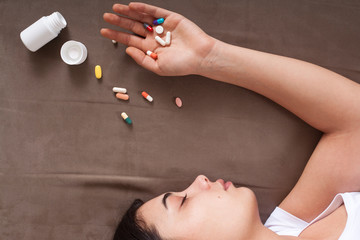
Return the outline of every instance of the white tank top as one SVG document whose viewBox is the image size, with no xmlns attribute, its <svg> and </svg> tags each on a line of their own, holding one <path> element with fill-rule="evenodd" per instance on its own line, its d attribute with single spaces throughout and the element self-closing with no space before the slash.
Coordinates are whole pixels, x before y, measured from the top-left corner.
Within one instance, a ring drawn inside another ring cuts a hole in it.
<svg viewBox="0 0 360 240">
<path fill-rule="evenodd" d="M 298 236 L 300 235 L 302 231 L 312 224 L 324 218 L 333 212 L 344 203 L 347 213 L 347 220 L 346 225 L 339 239 L 340 240 L 360 240 L 360 192 L 352 192 L 350 193 L 342 193 L 335 196 L 333 200 L 327 208 L 318 216 L 313 220 L 311 222 L 307 222 L 298 218 L 282 209 L 278 207 L 275 209 L 267 220 L 265 226 L 271 230 L 279 235 Z"/>
</svg>

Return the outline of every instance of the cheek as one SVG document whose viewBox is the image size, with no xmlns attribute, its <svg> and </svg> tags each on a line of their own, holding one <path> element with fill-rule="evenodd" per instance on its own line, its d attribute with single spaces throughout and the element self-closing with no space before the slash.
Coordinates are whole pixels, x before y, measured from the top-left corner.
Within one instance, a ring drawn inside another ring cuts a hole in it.
<svg viewBox="0 0 360 240">
<path fill-rule="evenodd" d="M 185 239 L 207 240 L 212 239 L 232 240 L 238 238 L 239 236 L 246 235 L 247 231 L 251 228 L 250 225 L 254 223 L 254 219 L 258 219 L 258 210 L 255 196 L 250 189 L 240 189 L 239 194 L 231 195 L 232 196 L 226 195 L 216 194 L 212 196 L 208 196 L 200 202 L 192 202 L 192 204 L 184 213 L 185 218 L 181 221 L 184 223 L 182 230 L 184 240 Z"/>
<path fill-rule="evenodd" d="M 194 240 L 211 240 L 215 239 L 228 240 L 233 240 L 237 238 L 238 234 L 237 227 L 238 229 L 240 220 L 235 216 L 233 211 L 227 211 L 211 209 L 212 210 L 203 211 L 197 210 L 189 221 L 186 222 L 181 229 L 179 233 L 179 239 Z"/>
<path fill-rule="evenodd" d="M 179 220 L 177 226 L 178 234 L 184 239 L 195 239 L 199 240 L 206 239 L 234 239 L 233 232 L 230 230 L 236 228 L 243 217 L 241 216 L 239 206 L 236 200 L 220 194 L 215 195 L 210 197 L 209 196 L 201 202 L 195 201 L 191 202 L 183 212 L 179 216 Z"/>
<path fill-rule="evenodd" d="M 198 194 L 193 199 L 189 199 L 188 201 L 179 212 L 173 215 L 167 222 L 166 232 L 173 238 L 178 239 L 195 240 L 205 240 L 214 239 L 231 240 L 235 239 L 244 234 L 250 229 L 250 225 L 254 223 L 254 216 L 258 216 L 257 205 L 255 196 L 251 190 L 246 188 L 240 188 L 242 189 L 237 189 L 230 193 L 204 191 L 203 194 Z"/>
</svg>

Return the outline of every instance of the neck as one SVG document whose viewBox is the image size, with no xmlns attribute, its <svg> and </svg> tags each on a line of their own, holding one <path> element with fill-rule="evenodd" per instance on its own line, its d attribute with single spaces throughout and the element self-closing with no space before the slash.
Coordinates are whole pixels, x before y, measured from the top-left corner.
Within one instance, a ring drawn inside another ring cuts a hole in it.
<svg viewBox="0 0 360 240">
<path fill-rule="evenodd" d="M 249 238 L 247 239 L 252 240 L 296 240 L 312 240 L 308 238 L 289 236 L 282 236 L 278 235 L 266 227 L 262 224 L 259 225 L 254 228 L 256 228 L 254 232 L 253 230 L 253 235 Z"/>
</svg>

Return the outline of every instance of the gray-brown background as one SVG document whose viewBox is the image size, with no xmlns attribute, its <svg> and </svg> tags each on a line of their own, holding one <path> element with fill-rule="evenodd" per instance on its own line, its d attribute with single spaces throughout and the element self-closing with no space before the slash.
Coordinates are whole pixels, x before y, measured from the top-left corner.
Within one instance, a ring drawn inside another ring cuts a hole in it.
<svg viewBox="0 0 360 240">
<path fill-rule="evenodd" d="M 148 199 L 165 191 L 179 191 L 188 186 L 198 174 L 205 174 L 212 180 L 224 178 L 238 185 L 251 187 L 257 195 L 263 221 L 294 185 L 313 150 L 321 134 L 281 107 L 259 95 L 241 88 L 213 81 L 197 76 L 173 77 L 160 77 L 139 67 L 126 53 L 123 45 L 114 46 L 108 39 L 101 38 L 99 28 L 108 26 L 102 19 L 102 14 L 110 10 L 114 1 L 102 0 L 0 0 L 0 240 L 25 239 L 50 240 L 71 239 L 111 239 L 116 224 L 124 211 L 134 198 Z M 230 0 L 218 1 L 196 0 L 153 0 L 148 2 L 180 13 L 194 21 L 209 34 L 226 42 L 254 49 L 301 59 L 326 67 L 360 83 L 360 56 L 359 49 L 360 3 L 355 0 L 342 1 L 338 0 Z M 58 37 L 35 53 L 28 51 L 23 45 L 19 37 L 21 31 L 41 17 L 55 11 L 61 12 L 69 24 Z M 69 39 L 83 42 L 88 48 L 88 58 L 81 66 L 69 66 L 62 62 L 59 54 L 61 45 Z M 118 101 L 112 92 L 112 86 L 126 87 L 130 95 L 130 102 Z M 95 80 L 93 67 L 98 64 L 103 68 L 103 80 Z M 142 90 L 149 92 L 156 99 L 151 105 L 139 95 Z M 131 127 L 125 124 L 119 114 L 126 111 L 135 124 Z M 181 96 L 184 107 L 178 110 L 173 101 L 174 96 Z"/>
</svg>

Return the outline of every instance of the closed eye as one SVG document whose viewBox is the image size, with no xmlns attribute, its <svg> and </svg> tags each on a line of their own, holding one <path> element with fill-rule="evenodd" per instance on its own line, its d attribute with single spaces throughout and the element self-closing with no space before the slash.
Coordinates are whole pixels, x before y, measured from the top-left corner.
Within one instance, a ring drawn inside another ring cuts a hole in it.
<svg viewBox="0 0 360 240">
<path fill-rule="evenodd" d="M 187 194 L 186 194 L 183 199 L 180 205 L 180 207 L 183 205 L 187 198 Z"/>
</svg>

